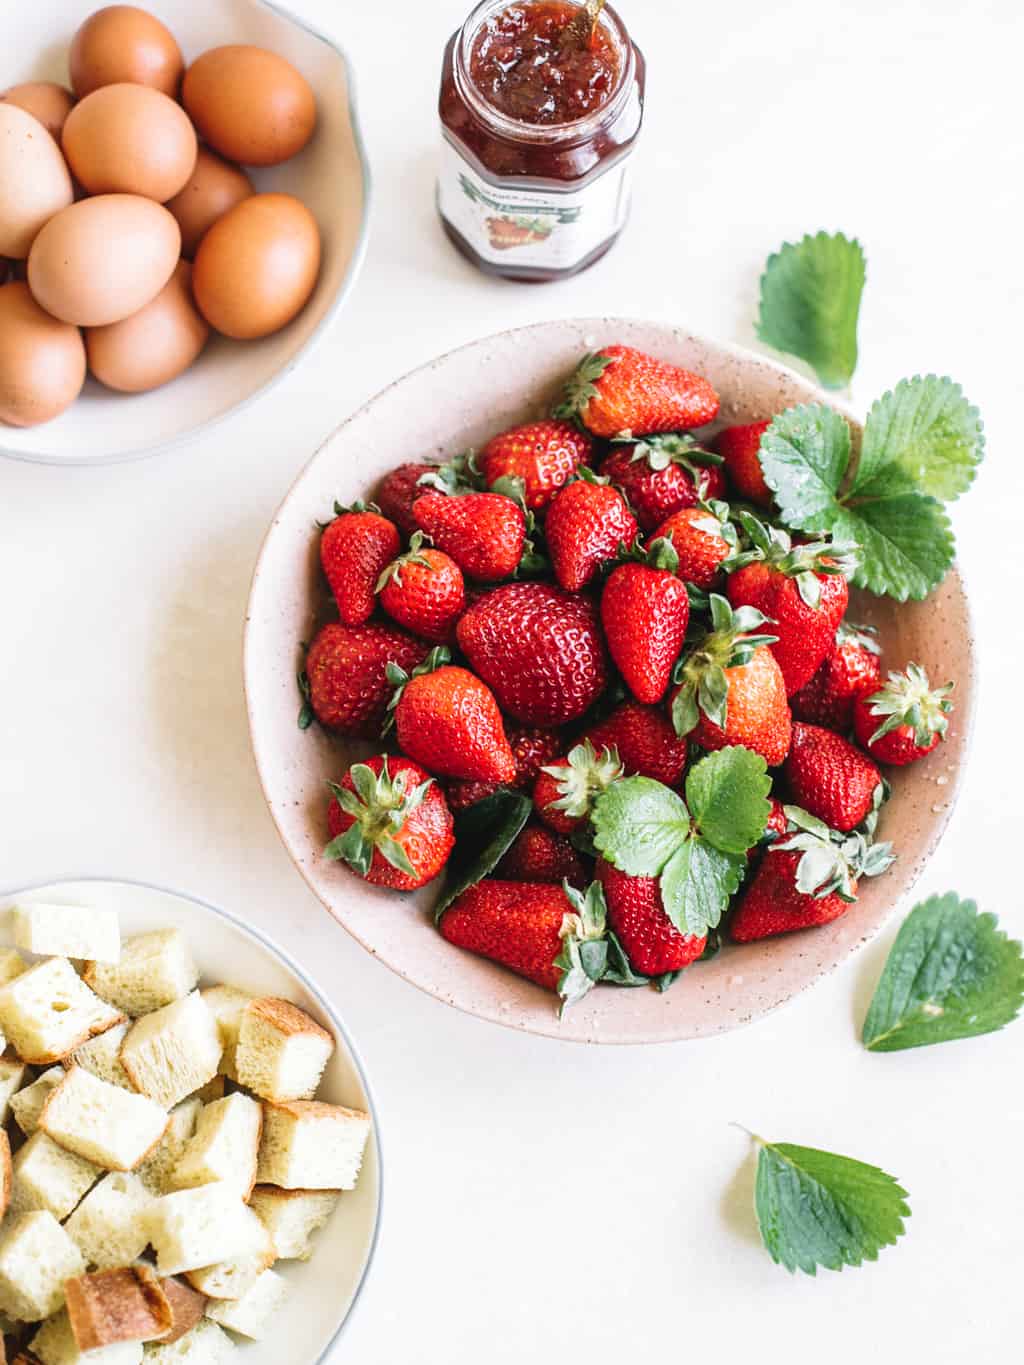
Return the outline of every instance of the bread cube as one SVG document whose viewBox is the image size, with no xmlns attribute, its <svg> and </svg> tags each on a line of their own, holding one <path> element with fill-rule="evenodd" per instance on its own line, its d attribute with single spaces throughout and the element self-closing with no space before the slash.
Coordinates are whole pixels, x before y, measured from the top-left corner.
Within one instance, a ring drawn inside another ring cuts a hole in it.
<svg viewBox="0 0 1024 1365">
<path fill-rule="evenodd" d="M 172 1314 L 172 1324 L 170 1330 L 160 1338 L 162 1343 L 171 1344 L 191 1331 L 203 1318 L 208 1300 L 205 1295 L 200 1294 L 178 1278 L 172 1276 L 160 1279 L 160 1285 L 169 1303 Z"/>
<path fill-rule="evenodd" d="M 64 1061 L 65 1066 L 79 1065 L 101 1080 L 130 1091 L 135 1089 L 120 1060 L 120 1050 L 131 1027 L 130 1021 L 125 1021 L 75 1049 Z"/>
<path fill-rule="evenodd" d="M 111 910 L 54 904 L 28 903 L 14 906 L 12 915 L 14 940 L 18 949 L 40 955 L 79 959 L 94 959 L 106 963 L 117 963 L 120 956 L 120 933 L 117 915 Z"/>
<path fill-rule="evenodd" d="M 258 1183 L 276 1185 L 289 1189 L 324 1190 L 350 1190 L 355 1187 L 370 1129 L 370 1120 L 365 1113 L 344 1107 L 313 1101 L 296 1101 L 279 1105 L 266 1103 L 258 1169 Z"/>
<path fill-rule="evenodd" d="M 140 1094 L 135 1094 L 100 1080 L 77 1065 L 71 1069 L 45 1102 L 39 1120 L 39 1127 L 62 1146 L 108 1170 L 133 1170 L 157 1146 L 168 1125 L 168 1116 L 160 1105 Z"/>
<path fill-rule="evenodd" d="M 13 1182 L 13 1173 L 10 1143 L 6 1130 L 0 1128 L 0 1222 L 4 1218 L 10 1205 Z"/>
<path fill-rule="evenodd" d="M 14 948 L 0 950 L 0 986 L 5 985 L 28 970 L 29 965 Z"/>
<path fill-rule="evenodd" d="M 22 1086 L 25 1075 L 25 1065 L 12 1053 L 8 1053 L 0 1057 L 0 1125 L 7 1121 L 11 1098 Z"/>
<path fill-rule="evenodd" d="M 199 1116 L 194 1136 L 189 1141 L 172 1177 L 174 1185 L 180 1189 L 200 1186 L 218 1181 L 226 1183 L 246 1201 L 254 1187 L 263 1118 L 262 1105 L 246 1095 L 235 1093 L 205 1106 Z"/>
<path fill-rule="evenodd" d="M 273 997 L 263 997 L 250 1002 L 242 1012 L 236 1056 L 237 1078 L 240 1084 L 267 1100 L 280 1102 L 313 1098 L 335 1045 L 333 1037 L 306 1013 L 286 1000 Z"/>
<path fill-rule="evenodd" d="M 219 1184 L 211 1184 L 166 1195 L 153 1201 L 147 1214 L 149 1239 L 157 1255 L 158 1270 L 161 1275 L 171 1275 L 260 1253 L 266 1245 L 266 1231 L 258 1218 L 232 1189 Z"/>
<path fill-rule="evenodd" d="M 173 1173 L 195 1131 L 202 1104 L 198 1097 L 191 1097 L 171 1110 L 167 1128 L 161 1141 L 145 1161 L 137 1168 L 136 1173 L 148 1191 L 153 1195 L 160 1196 L 171 1192 L 175 1187 L 173 1183 Z"/>
<path fill-rule="evenodd" d="M 246 1255 L 185 1272 L 186 1279 L 194 1289 L 212 1299 L 232 1299 L 242 1297 L 256 1282 L 262 1273 L 275 1262 L 275 1249 L 268 1230 L 259 1222 L 261 1241 Z"/>
<path fill-rule="evenodd" d="M 59 1221 L 64 1221 L 101 1176 L 101 1170 L 91 1162 L 61 1147 L 43 1132 L 37 1131 L 20 1149 L 13 1158 L 13 1179 L 11 1195 L 11 1209 L 16 1214 L 37 1210 L 47 1210 Z"/>
<path fill-rule="evenodd" d="M 207 1307 L 207 1317 L 234 1332 L 254 1340 L 262 1339 L 271 1322 L 281 1310 L 287 1295 L 287 1281 L 271 1269 L 266 1269 L 245 1295 L 235 1300 L 213 1300 Z"/>
<path fill-rule="evenodd" d="M 72 1278 L 65 1282 L 66 1309 L 74 1339 L 80 1351 L 91 1353 L 123 1342 L 141 1342 L 160 1338 L 171 1329 L 173 1320 L 172 1310 L 155 1274 L 148 1265 L 118 1267 Z"/>
<path fill-rule="evenodd" d="M 134 1018 L 162 1008 L 192 991 L 198 982 L 198 972 L 183 934 L 177 929 L 149 932 L 124 941 L 119 961 L 115 964 L 89 962 L 83 977 L 97 994 L 126 1014 Z"/>
<path fill-rule="evenodd" d="M 142 1342 L 119 1343 L 84 1354 L 75 1341 L 66 1309 L 44 1323 L 30 1342 L 30 1349 L 43 1365 L 141 1365 L 143 1358 Z"/>
<path fill-rule="evenodd" d="M 148 1244 L 148 1230 L 146 1215 L 153 1198 L 136 1174 L 125 1172 L 111 1172 L 103 1177 L 86 1196 L 67 1220 L 65 1229 L 81 1250 L 87 1266 L 99 1269 L 107 1269 L 130 1264 L 140 1257 Z"/>
<path fill-rule="evenodd" d="M 26 1136 L 31 1136 L 36 1130 L 40 1113 L 46 1100 L 55 1087 L 62 1082 L 66 1074 L 63 1067 L 58 1065 L 50 1068 L 44 1072 L 31 1084 L 18 1091 L 10 1100 L 10 1108 L 13 1116 L 19 1127 Z"/>
<path fill-rule="evenodd" d="M 268 1185 L 256 1185 L 250 1199 L 250 1205 L 267 1227 L 273 1239 L 278 1259 L 294 1259 L 307 1262 L 312 1253 L 312 1235 L 328 1222 L 340 1198 L 340 1191 L 287 1190 Z"/>
<path fill-rule="evenodd" d="M 60 1309 L 64 1301 L 63 1284 L 66 1279 L 81 1274 L 86 1267 L 79 1249 L 51 1213 L 38 1211 L 26 1213 L 6 1221 L 0 1233 L 0 1310 L 18 1321 L 35 1322 L 50 1317 Z"/>
<path fill-rule="evenodd" d="M 193 993 L 137 1020 L 123 1043 L 120 1056 L 122 1065 L 137 1090 L 168 1109 L 200 1088 L 216 1075 L 221 1055 L 221 1044 L 216 1022 L 198 992 Z"/>
<path fill-rule="evenodd" d="M 219 1070 L 232 1080 L 237 1080 L 235 1061 L 242 1012 L 253 997 L 250 993 L 228 985 L 219 985 L 201 990 L 201 995 L 216 1020 L 223 1050 Z"/>
<path fill-rule="evenodd" d="M 144 1365 L 229 1365 L 238 1353 L 238 1349 L 221 1327 L 212 1321 L 204 1318 L 188 1333 L 172 1343 L 146 1343 L 143 1356 Z"/>
<path fill-rule="evenodd" d="M 58 1060 L 90 1038 L 118 1024 L 124 1018 L 119 1012 L 95 994 L 78 976 L 66 958 L 52 958 L 31 968 L 0 989 L 0 1027 L 23 1061 L 39 1065 L 48 1064 Z"/>
</svg>

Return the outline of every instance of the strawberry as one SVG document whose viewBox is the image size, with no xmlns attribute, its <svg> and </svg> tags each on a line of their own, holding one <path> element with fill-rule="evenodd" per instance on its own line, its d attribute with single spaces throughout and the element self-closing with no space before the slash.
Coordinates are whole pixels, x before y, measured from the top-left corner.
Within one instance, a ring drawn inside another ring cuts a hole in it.
<svg viewBox="0 0 1024 1365">
<path fill-rule="evenodd" d="M 397 527 L 374 508 L 357 502 L 350 509 L 335 504 L 336 517 L 323 529 L 320 545 L 321 562 L 337 606 L 339 618 L 343 625 L 358 626 L 369 620 L 376 606 L 375 587 L 381 572 L 400 550 L 400 539 Z"/>
<path fill-rule="evenodd" d="M 603 589 L 600 608 L 608 649 L 626 684 L 638 702 L 652 704 L 660 702 L 669 684 L 673 668 L 683 644 L 689 619 L 689 598 L 684 583 L 665 567 L 654 567 L 662 561 L 655 550 L 650 563 L 626 563 L 613 570 Z M 673 551 L 672 563 L 678 562 Z"/>
<path fill-rule="evenodd" d="M 412 535 L 418 528 L 412 510 L 413 504 L 427 491 L 427 486 L 419 481 L 425 476 L 431 476 L 437 473 L 437 465 L 422 463 L 407 463 L 397 467 L 385 476 L 377 490 L 376 501 L 383 514 L 396 524 L 405 535 Z"/>
<path fill-rule="evenodd" d="M 527 725 L 558 726 L 580 717 L 604 691 L 607 681 L 606 655 L 593 604 L 586 598 L 539 582 L 508 584 L 491 592 L 464 612 L 456 628 L 458 643 L 474 671 L 492 688 L 504 713 Z"/>
<path fill-rule="evenodd" d="M 449 555 L 467 576 L 478 581 L 491 582 L 511 577 L 518 567 L 523 554 L 526 536 L 526 518 L 524 512 L 512 499 L 499 494 L 469 493 L 459 496 L 447 496 L 439 492 L 428 492 L 413 504 L 413 514 L 418 528 L 431 537 L 437 547 Z"/>
<path fill-rule="evenodd" d="M 579 418 L 595 436 L 610 437 L 628 433 L 638 437 L 653 433 L 685 431 L 712 422 L 719 412 L 719 398 L 710 384 L 700 376 L 624 345 L 607 346 L 599 353 L 586 356 L 568 382 L 562 401 L 554 415 L 568 419 Z"/>
<path fill-rule="evenodd" d="M 638 442 L 618 445 L 602 464 L 600 473 L 624 494 L 642 530 L 649 531 L 679 509 L 696 507 L 700 502 L 723 496 L 726 484 L 722 470 L 714 463 L 703 463 L 717 458 L 702 450 L 691 437 L 670 433 Z"/>
<path fill-rule="evenodd" d="M 546 506 L 558 491 L 572 476 L 578 466 L 589 463 L 593 450 L 593 441 L 570 422 L 549 419 L 510 429 L 492 438 L 478 455 L 476 463 L 489 487 L 504 479 L 520 480 L 525 507 L 530 510 L 538 510 Z"/>
<path fill-rule="evenodd" d="M 751 549 L 733 557 L 725 566 L 730 572 L 726 592 L 733 607 L 754 606 L 771 622 L 777 639 L 771 648 L 784 676 L 787 695 L 792 695 L 809 682 L 834 646 L 837 630 L 848 603 L 847 578 L 855 567 L 855 547 L 823 540 L 794 546 L 786 531 L 764 526 L 749 514 L 740 512 L 740 519 L 752 542 Z"/>
<path fill-rule="evenodd" d="M 749 849 L 746 856 L 749 865 L 754 863 L 766 848 L 787 832 L 788 826 L 788 821 L 783 804 L 775 796 L 769 796 L 770 811 L 764 834 L 758 844 Z"/>
<path fill-rule="evenodd" d="M 652 977 L 681 970 L 700 957 L 706 946 L 706 937 L 684 936 L 673 926 L 663 907 L 658 877 L 628 876 L 603 859 L 597 865 L 597 876 L 605 892 L 608 925 L 618 938 L 634 971 Z"/>
<path fill-rule="evenodd" d="M 322 725 L 346 735 L 372 738 L 379 735 L 393 690 L 387 678 L 387 665 L 391 663 L 410 671 L 424 660 L 430 646 L 396 627 L 374 623 L 353 627 L 330 623 L 321 628 L 308 651 L 306 663 L 310 702 L 317 718 Z"/>
<path fill-rule="evenodd" d="M 759 506 L 770 507 L 773 502 L 773 496 L 764 479 L 759 456 L 761 437 L 771 424 L 769 420 L 746 425 L 729 427 L 719 433 L 717 440 L 717 451 L 723 457 L 726 470 L 733 488 L 741 497 Z"/>
<path fill-rule="evenodd" d="M 843 737 L 827 729 L 803 723 L 794 723 L 792 730 L 792 742 L 783 770 L 790 793 L 797 804 L 832 828 L 847 833 L 859 825 L 880 800 L 881 775 L 875 764 Z"/>
<path fill-rule="evenodd" d="M 381 574 L 376 585 L 382 607 L 391 617 L 410 630 L 426 639 L 442 642 L 450 637 L 455 622 L 465 607 L 465 587 L 462 572 L 453 559 L 442 551 L 423 546 L 423 533 L 415 532 L 408 551 L 390 563 Z"/>
<path fill-rule="evenodd" d="M 568 834 L 586 823 L 598 796 L 624 773 L 616 751 L 605 748 L 598 750 L 589 741 L 585 740 L 573 748 L 564 759 L 544 766 L 538 775 L 533 793 L 534 806 L 540 819 L 550 828 L 561 834 Z"/>
<path fill-rule="evenodd" d="M 395 665 L 388 666 L 388 679 L 397 689 L 388 709 L 393 710 L 398 743 L 403 752 L 436 774 L 483 781 L 508 782 L 515 776 L 515 762 L 505 734 L 501 716 L 491 690 L 468 670 L 448 664 L 449 652 L 442 646 L 432 651 L 426 660 L 409 674 Z"/>
<path fill-rule="evenodd" d="M 905 672 L 890 672 L 885 683 L 875 691 L 867 690 L 858 696 L 854 704 L 853 723 L 858 742 L 879 762 L 899 766 L 906 765 L 927 755 L 944 739 L 948 729 L 948 716 L 954 707 L 949 695 L 954 687 L 952 682 L 933 689 L 925 672 L 919 665 L 910 663 Z"/>
<path fill-rule="evenodd" d="M 678 559 L 677 575 L 683 580 L 704 591 L 709 590 L 720 576 L 722 562 L 736 551 L 736 533 L 728 518 L 728 508 L 724 503 L 716 502 L 706 506 L 684 508 L 676 512 L 661 524 L 654 533 L 655 538 L 669 540 L 676 552 Z"/>
<path fill-rule="evenodd" d="M 539 823 L 531 821 L 522 830 L 496 867 L 495 875 L 506 880 L 525 882 L 566 882 L 582 890 L 589 880 L 582 859 L 568 839 L 556 833 Z"/>
<path fill-rule="evenodd" d="M 670 787 L 677 787 L 682 780 L 688 757 L 688 741 L 678 736 L 669 720 L 661 710 L 626 700 L 603 720 L 587 729 L 584 736 L 599 754 L 604 747 L 616 751 L 626 776 L 645 775 Z"/>
<path fill-rule="evenodd" d="M 621 545 L 631 546 L 638 533 L 637 523 L 621 495 L 607 484 L 593 482 L 584 477 L 569 484 L 556 495 L 549 508 L 545 524 L 545 534 L 555 578 L 562 587 L 572 591 L 582 588 L 595 574 L 602 562 L 613 559 Z"/>
<path fill-rule="evenodd" d="M 744 607 L 734 612 L 722 596 L 710 594 L 712 629 L 683 660 L 675 672 L 680 684 L 670 699 L 672 721 L 678 736 L 691 734 L 698 745 L 711 751 L 732 745 L 743 745 L 761 754 L 770 767 L 782 763 L 788 751 L 791 737 L 791 719 L 783 676 L 769 646 L 775 637 L 752 633 L 765 624 L 766 618 L 754 608 Z"/>
<path fill-rule="evenodd" d="M 516 763 L 516 771 L 511 785 L 524 790 L 532 787 L 543 764 L 555 761 L 564 750 L 564 743 L 560 731 L 535 728 L 506 726 L 506 735 Z M 452 810 L 465 809 L 495 792 L 500 784 L 454 779 L 446 783 L 446 794 Z"/>
<path fill-rule="evenodd" d="M 854 699 L 863 692 L 877 690 L 881 683 L 880 649 L 870 628 L 860 628 L 844 622 L 840 623 L 833 648 L 809 682 L 791 697 L 790 704 L 795 717 L 840 732 L 847 732 L 852 728 Z"/>
<path fill-rule="evenodd" d="M 328 808 L 328 827 L 332 837 L 324 852 L 325 858 L 343 861 L 351 870 L 373 884 L 403 891 L 415 890 L 440 874 L 454 845 L 453 820 L 441 789 L 425 770 L 404 757 L 380 755 L 351 766 L 339 784 L 329 783 L 333 796 Z"/>
</svg>

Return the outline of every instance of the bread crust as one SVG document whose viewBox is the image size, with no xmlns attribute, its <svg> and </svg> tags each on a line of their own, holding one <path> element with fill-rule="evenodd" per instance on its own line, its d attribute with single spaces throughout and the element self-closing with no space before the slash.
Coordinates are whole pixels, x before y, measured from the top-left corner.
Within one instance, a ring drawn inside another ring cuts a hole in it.
<svg viewBox="0 0 1024 1365">
<path fill-rule="evenodd" d="M 83 1275 L 67 1280 L 64 1287 L 69 1321 L 78 1349 L 83 1353 L 123 1342 L 156 1340 L 172 1328 L 173 1322 L 171 1305 L 154 1272 L 148 1266 L 129 1266 Z"/>
<path fill-rule="evenodd" d="M 171 1309 L 172 1315 L 172 1323 L 167 1333 L 159 1339 L 162 1344 L 172 1344 L 193 1329 L 204 1316 L 208 1299 L 205 1295 L 184 1283 L 176 1276 L 160 1279 L 160 1285 Z"/>
<path fill-rule="evenodd" d="M 6 1130 L 0 1127 L 0 1221 L 4 1217 L 10 1204 L 13 1176 L 11 1151 L 9 1138 Z M 4 1365 L 1 1358 L 0 1365 Z"/>
<path fill-rule="evenodd" d="M 270 996 L 253 998 L 245 1007 L 245 1011 L 250 1011 L 267 1021 L 285 1036 L 307 1035 L 314 1036 L 331 1045 L 332 1049 L 336 1046 L 334 1037 L 306 1012 L 283 998 Z"/>
</svg>

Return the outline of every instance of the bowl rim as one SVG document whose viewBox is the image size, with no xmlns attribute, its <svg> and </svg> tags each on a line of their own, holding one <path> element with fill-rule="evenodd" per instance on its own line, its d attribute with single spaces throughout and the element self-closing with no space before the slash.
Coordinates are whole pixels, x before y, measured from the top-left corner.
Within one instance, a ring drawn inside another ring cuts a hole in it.
<svg viewBox="0 0 1024 1365">
<path fill-rule="evenodd" d="M 344 279 L 321 318 L 297 350 L 257 388 L 220 413 L 209 418 L 198 426 L 151 445 L 137 446 L 123 452 L 93 456 L 57 456 L 43 452 L 11 448 L 3 442 L 4 425 L 0 423 L 0 457 L 27 463 L 57 467 L 102 467 L 145 460 L 187 445 L 228 421 L 266 395 L 309 354 L 335 320 L 358 280 L 367 254 L 374 197 L 374 185 L 367 148 L 360 117 L 354 64 L 343 46 L 304 17 L 299 16 L 275 0 L 250 0 L 254 4 L 271 11 L 332 49 L 340 60 L 345 71 L 349 120 L 363 184 L 363 201 L 357 237 Z"/>
<path fill-rule="evenodd" d="M 356 1311 L 378 1250 L 383 1219 L 385 1162 L 379 1111 L 362 1056 L 349 1030 L 320 986 L 291 954 L 261 929 L 199 896 L 166 885 L 137 878 L 86 873 L 81 875 L 65 873 L 52 877 L 34 877 L 31 881 L 0 885 L 0 901 L 12 900 L 24 894 L 75 884 L 89 883 L 132 887 L 162 893 L 193 904 L 224 921 L 251 939 L 293 973 L 316 1001 L 333 1028 L 342 1039 L 362 1085 L 372 1123 L 372 1133 L 377 1155 L 377 1193 L 373 1230 L 365 1260 L 348 1309 L 322 1350 L 309 1365 L 324 1365 Z"/>
</svg>

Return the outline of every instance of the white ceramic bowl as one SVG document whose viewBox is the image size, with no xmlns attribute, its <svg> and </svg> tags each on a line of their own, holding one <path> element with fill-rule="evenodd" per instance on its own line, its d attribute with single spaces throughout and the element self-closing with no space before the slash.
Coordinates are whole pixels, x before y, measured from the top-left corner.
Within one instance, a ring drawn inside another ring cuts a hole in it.
<svg viewBox="0 0 1024 1365">
<path fill-rule="evenodd" d="M 376 956 L 415 985 L 464 1010 L 507 1025 L 568 1040 L 631 1043 L 696 1037 L 721 1032 L 765 1013 L 812 984 L 875 933 L 916 879 L 944 831 L 958 788 L 972 712 L 974 664 L 970 615 L 956 568 L 926 602 L 899 606 L 888 600 L 855 594 L 850 618 L 878 626 L 888 668 L 918 660 L 936 682 L 956 679 L 956 705 L 948 738 L 938 752 L 914 767 L 889 772 L 895 795 L 883 814 L 882 837 L 894 840 L 900 859 L 887 875 L 862 885 L 858 906 L 829 926 L 741 947 L 728 945 L 715 959 L 692 966 L 665 996 L 648 989 L 597 988 L 559 1021 L 553 996 L 503 969 L 452 947 L 433 929 L 428 912 L 439 891 L 434 883 L 411 900 L 370 886 L 321 854 L 327 840 L 325 778 L 338 780 L 356 750 L 315 726 L 303 733 L 296 727 L 301 641 L 310 641 L 326 594 L 319 567 L 315 521 L 329 518 L 335 497 L 344 503 L 370 494 L 383 474 L 399 463 L 479 448 L 495 431 L 542 414 L 581 355 L 618 340 L 694 370 L 709 378 L 722 398 L 721 425 L 755 421 L 805 401 L 832 401 L 801 376 L 760 356 L 663 325 L 614 318 L 540 324 L 480 340 L 407 375 L 368 403 L 326 441 L 299 477 L 276 514 L 257 564 L 247 617 L 245 675 L 253 750 L 272 816 L 298 869 L 333 916 Z"/>
<path fill-rule="evenodd" d="M 186 935 L 205 985 L 225 981 L 256 993 L 283 996 L 310 1012 L 336 1037 L 337 1045 L 317 1097 L 369 1112 L 374 1125 L 356 1190 L 343 1194 L 329 1223 L 317 1233 L 313 1257 L 306 1263 L 282 1261 L 274 1268 L 290 1282 L 287 1304 L 264 1341 L 245 1344 L 238 1359 L 242 1365 L 314 1365 L 322 1361 L 340 1334 L 358 1296 L 374 1254 L 381 1213 L 382 1165 L 379 1122 L 363 1065 L 341 1019 L 305 970 L 270 940 L 229 913 L 184 894 L 133 882 L 82 877 L 0 891 L 0 908 L 17 901 L 95 905 L 117 911 L 123 936 L 163 928 L 178 928 Z M 9 944 L 4 918 L 0 913 L 0 936 Z"/>
<path fill-rule="evenodd" d="M 316 289 L 301 314 L 283 330 L 259 341 L 241 343 L 213 336 L 196 364 L 178 379 L 149 393 L 131 396 L 113 393 L 89 378 L 80 398 L 56 420 L 26 430 L 0 425 L 0 453 L 27 460 L 59 464 L 102 464 L 150 456 L 200 434 L 262 393 L 297 363 L 338 312 L 354 283 L 365 252 L 370 206 L 370 174 L 358 124 L 352 68 L 341 48 L 282 9 L 260 0 L 144 0 L 144 7 L 164 21 L 177 38 L 187 63 L 210 47 L 233 42 L 263 46 L 287 58 L 305 75 L 317 96 L 318 122 L 314 137 L 300 155 L 277 167 L 249 172 L 258 189 L 291 192 L 307 205 L 318 221 L 322 243 L 322 266 Z M 54 80 L 67 85 L 67 52 L 71 38 L 82 20 L 101 6 L 102 0 L 35 0 L 18 6 L 18 17 L 0 48 L 0 90 L 28 80 Z"/>
</svg>

